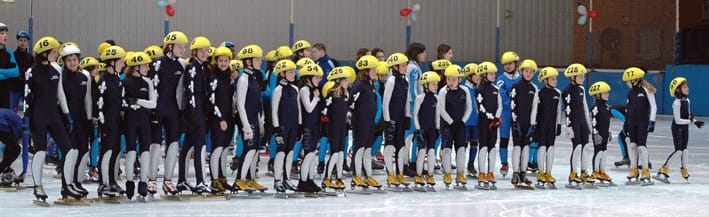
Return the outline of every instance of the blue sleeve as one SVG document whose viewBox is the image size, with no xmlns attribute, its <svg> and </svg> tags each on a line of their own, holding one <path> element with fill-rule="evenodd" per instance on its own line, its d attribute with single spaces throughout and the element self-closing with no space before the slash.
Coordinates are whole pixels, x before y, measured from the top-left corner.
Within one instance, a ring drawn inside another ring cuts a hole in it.
<svg viewBox="0 0 709 217">
<path fill-rule="evenodd" d="M 611 109 L 611 113 L 613 117 L 619 120 L 624 122 L 625 120 L 625 115 L 624 117 L 623 113 L 616 109 Z"/>
<path fill-rule="evenodd" d="M 10 58 L 10 63 L 15 66 L 12 68 L 0 69 L 0 80 L 4 80 L 9 78 L 18 77 L 19 75 L 19 69 L 13 52 L 10 48 L 6 48 L 6 52 L 8 53 Z"/>
<path fill-rule="evenodd" d="M 466 126 L 477 126 L 478 118 L 477 103 L 475 99 L 476 94 L 476 90 L 477 89 L 468 87 L 470 94 L 471 99 L 473 108 L 470 116 L 466 122 Z"/>
<path fill-rule="evenodd" d="M 511 84 L 507 84 L 511 82 L 505 80 L 504 75 L 500 75 L 497 80 L 496 82 L 496 86 L 498 86 L 500 92 L 500 96 L 502 101 L 503 109 L 509 109 L 511 100 L 508 94 L 511 88 Z"/>
<path fill-rule="evenodd" d="M 409 89 L 410 99 L 414 100 L 417 96 L 417 91 L 416 93 L 417 88 L 416 84 L 417 84 L 419 73 L 419 69 L 413 68 L 409 74 Z M 412 102 L 408 102 L 411 104 L 413 104 L 413 100 Z M 412 114 L 413 113 L 413 109 L 411 109 Z"/>
<path fill-rule="evenodd" d="M 382 114 L 382 98 L 377 90 L 376 92 L 375 90 L 376 100 L 376 110 L 374 122 L 375 124 L 379 124 L 380 120 L 381 122 Z"/>
<path fill-rule="evenodd" d="M 275 74 L 276 73 L 269 73 L 269 81 L 268 85 L 266 89 L 262 94 L 262 97 L 264 97 L 270 100 L 272 93 L 275 88 L 276 87 L 278 78 L 277 77 Z"/>
</svg>

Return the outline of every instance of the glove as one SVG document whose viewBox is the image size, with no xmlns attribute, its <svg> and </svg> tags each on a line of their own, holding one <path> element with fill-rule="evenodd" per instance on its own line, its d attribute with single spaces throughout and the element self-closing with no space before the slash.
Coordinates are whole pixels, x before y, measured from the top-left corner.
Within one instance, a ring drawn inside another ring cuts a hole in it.
<svg viewBox="0 0 709 217">
<path fill-rule="evenodd" d="M 64 114 L 67 122 L 66 129 L 68 133 L 71 133 L 73 131 L 74 123 L 74 122 L 70 114 L 68 113 L 66 113 Z"/>
<path fill-rule="evenodd" d="M 531 142 L 536 140 L 535 135 L 536 126 L 535 125 L 531 125 L 527 133 L 527 138 L 530 140 L 527 140 Z"/>
<path fill-rule="evenodd" d="M 321 115 L 320 120 L 322 123 L 329 123 L 329 117 L 325 115 Z"/>
<path fill-rule="evenodd" d="M 276 144 L 281 145 L 285 144 L 284 143 L 284 139 L 283 132 L 281 127 L 276 127 L 274 130 L 276 142 Z"/>
<path fill-rule="evenodd" d="M 561 125 L 556 125 L 556 134 L 554 135 L 559 136 L 561 135 Z"/>
<path fill-rule="evenodd" d="M 602 137 L 598 134 L 593 134 L 593 141 L 594 145 L 600 145 L 602 142 Z"/>
<path fill-rule="evenodd" d="M 654 132 L 655 126 L 655 121 L 651 121 L 649 124 L 648 128 L 648 132 Z"/>
<path fill-rule="evenodd" d="M 410 117 L 406 117 L 403 124 L 404 124 L 403 126 L 404 128 L 408 128 L 411 124 L 411 119 Z"/>
<path fill-rule="evenodd" d="M 424 140 L 423 131 L 421 130 L 417 130 L 415 131 L 415 135 L 416 139 L 420 142 L 423 142 Z"/>
<path fill-rule="evenodd" d="M 252 129 L 249 127 L 243 127 L 242 129 L 243 135 L 243 139 L 246 140 L 251 140 L 255 137 L 254 136 Z"/>
<path fill-rule="evenodd" d="M 516 134 L 521 136 L 522 132 L 521 134 L 521 126 L 519 124 L 515 123 L 516 124 L 512 124 L 514 125 L 513 129 Z"/>
<path fill-rule="evenodd" d="M 574 137 L 574 133 L 572 128 L 571 127 L 567 127 L 566 132 L 566 134 L 569 139 L 573 139 Z"/>
<path fill-rule="evenodd" d="M 99 120 L 96 118 L 91 118 L 91 126 L 94 127 L 98 127 L 99 123 Z"/>
<path fill-rule="evenodd" d="M 694 123 L 697 127 L 698 128 L 702 128 L 704 125 L 704 121 L 695 121 Z"/>
<path fill-rule="evenodd" d="M 125 99 L 126 103 L 130 106 L 135 105 L 137 105 L 137 103 L 138 99 L 136 98 L 127 98 Z"/>
<path fill-rule="evenodd" d="M 495 129 L 501 125 L 501 121 L 503 121 L 499 118 L 494 118 L 496 119 L 493 119 L 490 123 L 488 127 L 490 128 L 488 129 Z"/>
</svg>

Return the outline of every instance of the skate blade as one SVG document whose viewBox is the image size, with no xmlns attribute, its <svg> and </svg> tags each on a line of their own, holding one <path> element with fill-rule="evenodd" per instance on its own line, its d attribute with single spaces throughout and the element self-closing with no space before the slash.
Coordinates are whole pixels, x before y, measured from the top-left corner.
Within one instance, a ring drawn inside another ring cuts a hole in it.
<svg viewBox="0 0 709 217">
<path fill-rule="evenodd" d="M 208 195 L 200 195 L 188 198 L 189 200 L 193 200 L 210 201 L 226 200 L 230 199 L 226 196 L 224 195 L 214 195 L 210 194 Z"/>
<path fill-rule="evenodd" d="M 558 189 L 555 184 L 547 184 L 547 189 L 556 190 Z"/>
<path fill-rule="evenodd" d="M 546 189 L 545 185 L 543 184 L 535 184 L 535 188 L 544 190 L 545 189 Z"/>
<path fill-rule="evenodd" d="M 454 188 L 455 190 L 468 191 L 468 189 L 465 185 L 461 185 L 459 186 L 454 186 Z"/>
<path fill-rule="evenodd" d="M 34 201 L 33 199 L 33 204 L 44 207 L 48 207 L 50 206 L 49 203 L 45 202 L 47 201 L 41 200 L 35 199 Z"/>
<path fill-rule="evenodd" d="M 584 185 L 583 183 L 583 188 L 586 189 L 598 189 L 598 188 L 595 184 L 591 183 L 585 183 Z"/>
<path fill-rule="evenodd" d="M 414 187 L 413 190 L 419 192 L 426 192 L 428 191 L 424 188 L 422 187 Z"/>
<path fill-rule="evenodd" d="M 304 193 L 304 197 L 309 198 L 318 198 L 320 197 L 318 193 L 316 193 L 312 192 L 314 193 L 307 192 L 309 193 Z"/>
<path fill-rule="evenodd" d="M 628 181 L 624 184 L 627 185 L 637 185 L 641 183 L 638 181 Z"/>
<path fill-rule="evenodd" d="M 372 193 L 381 194 L 387 194 L 387 191 L 383 189 L 379 189 L 381 188 L 377 189 L 372 189 L 371 191 Z"/>
<path fill-rule="evenodd" d="M 16 192 L 19 190 L 15 187 L 0 187 L 0 191 L 11 192 Z"/>
<path fill-rule="evenodd" d="M 515 189 L 526 190 L 534 190 L 534 187 L 530 185 L 515 185 L 515 187 L 514 185 Z"/>
<path fill-rule="evenodd" d="M 84 199 L 80 199 L 66 198 L 61 198 L 54 201 L 54 204 L 61 205 L 69 205 L 88 206 L 91 202 L 89 201 Z"/>
<path fill-rule="evenodd" d="M 425 186 L 424 189 L 428 192 L 436 192 L 436 190 L 434 186 Z"/>
<path fill-rule="evenodd" d="M 179 201 L 183 200 L 178 196 L 174 195 L 160 195 L 161 200 L 162 199 L 174 201 Z"/>
<path fill-rule="evenodd" d="M 611 185 L 609 183 L 605 183 L 601 182 L 602 183 L 597 183 L 596 186 L 601 187 L 608 187 Z"/>
<path fill-rule="evenodd" d="M 486 186 L 476 185 L 475 188 L 481 190 L 490 190 L 489 186 Z"/>
<path fill-rule="evenodd" d="M 672 182 L 668 181 L 670 180 L 666 178 L 659 175 L 655 175 L 657 176 L 653 176 L 652 178 L 658 181 L 662 182 L 666 184 L 670 184 Z"/>
<path fill-rule="evenodd" d="M 649 181 L 647 182 L 643 182 L 639 185 L 643 186 L 647 186 L 654 185 L 654 182 Z"/>
<path fill-rule="evenodd" d="M 346 190 L 345 192 L 349 194 L 351 193 L 352 194 L 370 195 L 373 193 L 368 190 Z"/>
<path fill-rule="evenodd" d="M 582 190 L 582 187 L 578 185 L 570 184 L 566 184 L 565 187 L 571 189 Z"/>
<path fill-rule="evenodd" d="M 393 192 L 403 192 L 403 188 L 395 187 L 386 187 L 388 188 L 384 188 L 387 190 Z"/>
</svg>

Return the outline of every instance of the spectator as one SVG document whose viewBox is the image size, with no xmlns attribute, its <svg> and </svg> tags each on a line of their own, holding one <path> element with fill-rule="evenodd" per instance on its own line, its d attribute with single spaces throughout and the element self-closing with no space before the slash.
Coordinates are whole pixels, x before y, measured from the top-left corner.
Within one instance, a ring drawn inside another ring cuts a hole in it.
<svg viewBox="0 0 709 217">
<path fill-rule="evenodd" d="M 332 58 L 327 55 L 325 45 L 321 43 L 316 43 L 313 47 L 311 56 L 314 58 L 317 63 L 322 69 L 324 73 L 323 78 L 320 83 L 320 87 L 322 87 L 327 81 L 327 77 L 329 73 L 333 68 L 341 66 L 340 65 L 340 64 L 337 60 Z"/>
<path fill-rule="evenodd" d="M 11 78 L 16 78 L 19 74 L 19 70 L 12 50 L 6 46 L 8 40 L 7 31 L 8 33 L 8 28 L 4 23 L 0 23 L 0 108 L 10 108 L 10 90 L 9 86 Z"/>
<path fill-rule="evenodd" d="M 25 73 L 32 65 L 34 61 L 34 57 L 30 52 L 28 48 L 29 40 L 31 40 L 31 36 L 29 32 L 25 31 L 19 31 L 16 35 L 18 46 L 14 53 L 19 70 L 19 78 L 12 78 L 10 81 L 10 92 L 11 102 L 10 109 L 17 112 L 19 107 L 19 102 L 24 101 L 24 91 Z"/>
</svg>

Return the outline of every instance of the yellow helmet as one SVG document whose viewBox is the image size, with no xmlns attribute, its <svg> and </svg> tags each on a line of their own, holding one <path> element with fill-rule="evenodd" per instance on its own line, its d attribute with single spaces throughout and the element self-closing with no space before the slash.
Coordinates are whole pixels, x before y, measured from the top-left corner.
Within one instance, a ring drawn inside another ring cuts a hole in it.
<svg viewBox="0 0 709 217">
<path fill-rule="evenodd" d="M 137 66 L 145 64 L 150 64 L 152 61 L 152 59 L 147 53 L 143 52 L 134 52 L 126 62 L 127 66 Z"/>
<path fill-rule="evenodd" d="M 327 97 L 329 90 L 333 88 L 335 86 L 335 82 L 331 81 L 329 81 L 325 83 L 322 88 L 322 93 L 323 97 Z"/>
<path fill-rule="evenodd" d="M 534 71 L 537 71 L 538 67 L 535 61 L 531 59 L 526 59 L 522 61 L 519 68 L 522 69 L 530 69 Z"/>
<path fill-rule="evenodd" d="M 377 74 L 380 75 L 385 75 L 389 74 L 389 66 L 387 62 L 382 61 L 381 60 L 377 66 Z"/>
<path fill-rule="evenodd" d="M 276 49 L 276 58 L 279 59 L 283 59 L 288 58 L 293 55 L 293 53 L 291 49 L 287 46 L 281 46 Z"/>
<path fill-rule="evenodd" d="M 296 66 L 299 68 L 303 67 L 303 66 L 311 64 L 315 64 L 315 60 L 314 62 L 312 59 L 305 57 L 307 58 L 302 58 L 296 62 Z"/>
<path fill-rule="evenodd" d="M 285 60 L 278 61 L 274 67 L 274 71 L 276 74 L 277 75 L 283 72 L 291 70 L 294 70 L 296 67 L 295 63 L 293 63 L 293 61 L 285 59 Z"/>
<path fill-rule="evenodd" d="M 144 52 L 150 56 L 152 58 L 156 58 L 164 56 L 164 54 L 162 48 L 156 45 L 152 45 L 147 47 L 142 51 Z"/>
<path fill-rule="evenodd" d="M 581 64 L 577 63 L 572 63 L 574 64 L 569 65 L 564 72 L 564 76 L 567 77 L 571 77 L 575 76 L 584 75 L 587 73 L 587 70 L 585 66 Z"/>
<path fill-rule="evenodd" d="M 111 46 L 107 48 L 106 48 L 102 54 L 100 55 L 100 59 L 103 61 L 111 60 L 116 59 L 121 59 L 125 57 L 126 56 L 126 52 L 125 51 L 122 47 L 118 46 Z"/>
<path fill-rule="evenodd" d="M 198 49 L 209 48 L 211 47 L 211 43 L 208 38 L 201 36 L 197 37 L 195 37 L 192 41 L 190 45 L 190 50 L 194 50 Z"/>
<path fill-rule="evenodd" d="M 97 48 L 97 50 L 99 54 L 103 53 L 103 51 L 107 48 L 111 46 L 112 45 L 107 42 L 102 42 L 102 44 L 101 42 Z"/>
<path fill-rule="evenodd" d="M 644 77 L 645 73 L 642 69 L 635 67 L 630 67 L 625 70 L 623 74 L 623 80 L 625 81 L 629 81 L 642 78 Z"/>
<path fill-rule="evenodd" d="M 319 65 L 315 64 L 308 64 L 304 66 L 299 70 L 299 75 L 300 77 L 309 76 L 323 76 L 323 71 L 321 67 Z"/>
<path fill-rule="evenodd" d="M 559 73 L 557 69 L 553 67 L 545 67 L 539 72 L 538 79 L 541 82 L 546 79 L 552 77 L 557 77 Z"/>
<path fill-rule="evenodd" d="M 675 94 L 676 90 L 686 82 L 687 82 L 686 78 L 682 77 L 676 77 L 671 81 L 669 86 L 670 94 L 673 97 L 675 97 Z"/>
<path fill-rule="evenodd" d="M 186 35 L 183 32 L 179 31 L 173 31 L 169 33 L 164 37 L 163 42 L 165 45 L 172 44 L 186 44 L 188 43 L 188 39 Z"/>
<path fill-rule="evenodd" d="M 328 81 L 331 81 L 342 78 L 349 78 L 350 76 L 350 75 L 344 67 L 336 67 L 332 69 L 328 75 L 327 78 Z"/>
<path fill-rule="evenodd" d="M 106 64 L 104 63 L 99 63 L 98 66 L 98 70 L 101 72 L 106 71 Z"/>
<path fill-rule="evenodd" d="M 35 44 L 33 48 L 35 54 L 39 54 L 50 50 L 58 48 L 60 45 L 58 41 L 54 37 L 50 36 L 47 36 L 40 38 Z"/>
<path fill-rule="evenodd" d="M 434 71 L 439 71 L 447 69 L 452 63 L 448 60 L 444 59 L 440 59 L 432 62 L 432 67 Z"/>
<path fill-rule="evenodd" d="M 126 62 L 134 53 L 134 51 L 126 51 L 126 53 L 124 57 L 123 57 Z"/>
<path fill-rule="evenodd" d="M 82 59 L 79 64 L 80 66 L 80 68 L 84 69 L 88 67 L 95 66 L 97 66 L 99 63 L 99 61 L 93 57 L 86 57 Z"/>
<path fill-rule="evenodd" d="M 366 55 L 357 60 L 356 64 L 356 68 L 359 70 L 369 69 L 376 68 L 379 63 L 379 60 L 375 57 L 371 55 Z"/>
<path fill-rule="evenodd" d="M 355 82 L 356 78 L 356 73 L 354 69 L 352 67 L 348 66 L 344 66 L 343 68 L 348 76 L 347 78 L 350 83 L 351 83 Z"/>
<path fill-rule="evenodd" d="M 464 75 L 460 66 L 454 64 L 447 67 L 444 72 L 444 76 L 449 77 L 464 77 Z"/>
<path fill-rule="evenodd" d="M 478 64 L 472 63 L 465 65 L 462 70 L 464 74 L 466 77 L 471 75 L 476 74 L 476 72 L 478 68 Z"/>
<path fill-rule="evenodd" d="M 498 71 L 497 67 L 494 63 L 487 61 L 485 61 L 478 65 L 478 68 L 476 74 L 479 75 L 485 74 L 488 73 L 497 73 Z"/>
<path fill-rule="evenodd" d="M 519 61 L 520 59 L 519 55 L 513 51 L 508 51 L 504 53 L 503 54 L 501 57 L 501 62 L 503 65 L 506 64 L 513 62 Z"/>
<path fill-rule="evenodd" d="M 311 44 L 306 40 L 301 40 L 297 41 L 293 44 L 292 49 L 293 52 L 298 52 L 298 51 L 303 49 L 310 48 L 311 46 Z"/>
<path fill-rule="evenodd" d="M 268 62 L 274 62 L 278 60 L 276 54 L 276 50 L 271 50 L 268 52 L 267 53 L 265 57 L 265 60 Z"/>
<path fill-rule="evenodd" d="M 430 82 L 437 83 L 441 81 L 441 78 L 439 74 L 438 76 L 438 73 L 432 71 L 428 71 L 428 72 L 423 73 L 421 77 L 419 79 L 419 84 L 423 85 Z"/>
<path fill-rule="evenodd" d="M 238 71 L 243 68 L 243 62 L 240 60 L 235 59 L 230 61 L 230 67 L 232 71 Z"/>
<path fill-rule="evenodd" d="M 247 45 L 240 50 L 238 55 L 236 56 L 240 59 L 254 58 L 259 57 L 259 58 L 262 57 L 263 51 L 261 47 L 257 45 Z"/>
<path fill-rule="evenodd" d="M 595 95 L 609 92 L 611 89 L 609 84 L 603 81 L 599 81 L 592 84 L 589 89 L 589 94 L 593 96 Z"/>
<path fill-rule="evenodd" d="M 208 54 L 210 57 L 214 57 L 214 52 L 216 51 L 216 47 L 210 46 L 208 49 Z"/>
<path fill-rule="evenodd" d="M 387 58 L 386 63 L 387 61 L 387 66 L 390 67 L 401 64 L 405 64 L 409 61 L 407 56 L 401 53 L 394 53 Z"/>
<path fill-rule="evenodd" d="M 213 55 L 215 58 L 221 56 L 225 56 L 229 58 L 231 60 L 233 57 L 233 53 L 232 55 L 231 49 L 221 46 L 223 47 L 220 47 L 216 48 Z"/>
</svg>

